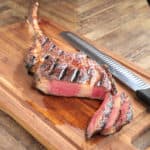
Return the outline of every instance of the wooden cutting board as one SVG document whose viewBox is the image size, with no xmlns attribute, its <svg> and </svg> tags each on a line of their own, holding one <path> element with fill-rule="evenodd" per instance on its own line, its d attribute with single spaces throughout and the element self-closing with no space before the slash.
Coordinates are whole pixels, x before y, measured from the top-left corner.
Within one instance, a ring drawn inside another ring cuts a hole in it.
<svg viewBox="0 0 150 150">
<path fill-rule="evenodd" d="M 117 87 L 125 91 L 130 97 L 133 105 L 134 111 L 134 118 L 132 122 L 128 125 L 124 127 L 121 131 L 113 135 L 105 137 L 101 136 L 97 136 L 88 141 L 85 140 L 85 130 L 90 119 L 101 103 L 97 100 L 91 100 L 84 98 L 71 98 L 52 96 L 47 96 L 36 90 L 33 86 L 33 81 L 32 77 L 27 74 L 24 64 L 24 58 L 32 42 L 32 36 L 29 32 L 27 24 L 25 22 L 19 23 L 0 28 L 0 109 L 7 113 L 11 116 L 45 146 L 49 149 L 60 149 L 64 150 L 85 149 L 104 150 L 110 149 L 114 150 L 121 149 L 126 149 L 130 150 L 137 149 L 132 145 L 133 141 L 150 128 L 150 116 L 147 111 L 147 106 L 137 101 L 137 100 L 133 92 L 131 92 L 128 88 L 121 84 L 117 80 Z M 65 41 L 58 35 L 63 29 L 50 21 L 41 20 L 40 25 L 43 30 L 48 36 L 53 38 L 58 44 L 61 48 L 67 51 L 76 51 Z M 146 80 L 150 81 L 150 75 L 146 72 L 133 64 L 128 62 L 119 56 L 114 55 L 107 49 L 100 47 L 106 53 L 122 63 L 140 75 Z"/>
</svg>

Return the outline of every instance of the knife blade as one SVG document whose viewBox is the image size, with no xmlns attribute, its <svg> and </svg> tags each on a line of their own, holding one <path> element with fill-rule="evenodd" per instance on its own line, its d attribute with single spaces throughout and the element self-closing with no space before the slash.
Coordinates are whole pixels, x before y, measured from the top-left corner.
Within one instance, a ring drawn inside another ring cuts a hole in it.
<svg viewBox="0 0 150 150">
<path fill-rule="evenodd" d="M 85 41 L 75 34 L 71 32 L 67 31 L 64 31 L 60 33 L 62 37 L 66 39 L 72 46 L 79 50 L 83 52 L 88 56 L 100 64 L 106 64 L 109 68 L 109 69 L 113 76 L 114 76 L 127 86 L 136 93 L 137 97 L 143 101 L 150 105 L 150 84 L 146 82 L 141 78 L 121 64 L 113 59 L 109 56 L 105 54 L 101 51 L 92 45 Z"/>
</svg>

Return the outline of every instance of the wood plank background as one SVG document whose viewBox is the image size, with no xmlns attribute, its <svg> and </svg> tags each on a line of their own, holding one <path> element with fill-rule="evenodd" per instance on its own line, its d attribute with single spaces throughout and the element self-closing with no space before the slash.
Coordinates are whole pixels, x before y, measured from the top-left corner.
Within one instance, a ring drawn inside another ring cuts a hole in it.
<svg viewBox="0 0 150 150">
<path fill-rule="evenodd" d="M 107 48 L 123 56 L 129 60 L 133 62 L 142 67 L 148 71 L 150 71 L 150 39 L 150 8 L 148 5 L 146 0 L 123 0 L 125 1 L 117 0 L 64 0 L 39 0 L 40 6 L 40 16 L 45 16 L 51 19 L 65 27 L 79 33 L 93 41 L 98 45 L 102 45 Z M 30 135 L 21 127 L 13 120 L 7 115 L 0 111 L 0 149 L 8 150 L 12 149 L 17 150 L 31 149 L 40 150 L 46 149 L 41 145 Z M 0 26 L 1 28 L 6 25 L 22 21 L 24 20 L 28 13 L 28 10 L 31 4 L 31 0 L 0 0 Z"/>
</svg>

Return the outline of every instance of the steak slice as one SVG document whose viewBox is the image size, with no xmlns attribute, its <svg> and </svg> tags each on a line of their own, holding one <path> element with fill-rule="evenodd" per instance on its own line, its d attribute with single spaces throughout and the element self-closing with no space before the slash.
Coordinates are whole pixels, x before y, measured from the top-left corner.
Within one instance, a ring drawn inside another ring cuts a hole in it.
<svg viewBox="0 0 150 150">
<path fill-rule="evenodd" d="M 107 124 L 106 122 L 105 126 L 101 132 L 102 135 L 109 135 L 115 132 L 114 131 L 114 130 L 111 129 L 115 126 L 116 122 L 117 121 L 120 114 L 121 104 L 121 96 L 119 94 L 114 97 L 114 102 L 113 107 L 108 119 Z"/>
<path fill-rule="evenodd" d="M 118 118 L 114 124 L 108 129 L 107 128 L 107 131 L 105 127 L 101 133 L 103 135 L 109 135 L 114 133 L 121 129 L 124 125 L 128 124 L 133 118 L 133 112 L 131 104 L 127 96 L 123 93 L 122 92 L 120 96 L 121 100 L 121 104 L 120 113 Z"/>
<path fill-rule="evenodd" d="M 87 128 L 86 135 L 87 139 L 91 138 L 94 134 L 99 133 L 100 133 L 100 132 L 104 127 L 107 122 L 110 115 L 111 114 L 114 103 L 114 99 L 112 95 L 109 93 L 107 93 L 103 102 L 100 106 L 99 108 L 94 114 Z"/>
<path fill-rule="evenodd" d="M 53 42 L 53 40 L 44 35 L 39 26 L 37 17 L 38 3 L 35 3 L 33 7 L 31 15 L 27 21 L 31 30 L 33 31 L 35 39 L 31 48 L 30 48 L 25 61 L 27 69 L 29 73 L 33 74 L 35 80 L 35 84 L 36 88 L 46 94 L 61 96 L 66 96 L 70 97 L 74 96 L 81 97 L 85 97 L 97 99 L 104 99 L 107 92 L 116 93 L 116 88 L 112 79 L 112 77 L 106 68 L 97 64 L 97 63 L 89 58 L 85 54 L 79 53 L 69 53 L 62 50 Z"/>
</svg>

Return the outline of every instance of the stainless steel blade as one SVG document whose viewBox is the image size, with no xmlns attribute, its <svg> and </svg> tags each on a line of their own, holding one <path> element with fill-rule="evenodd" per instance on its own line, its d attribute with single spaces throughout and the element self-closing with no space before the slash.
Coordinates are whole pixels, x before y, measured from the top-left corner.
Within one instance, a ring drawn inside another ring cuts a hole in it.
<svg viewBox="0 0 150 150">
<path fill-rule="evenodd" d="M 95 47 L 83 40 L 79 37 L 73 33 L 68 31 L 65 31 L 60 34 L 68 41 L 77 49 L 82 51 L 90 57 L 95 60 L 96 60 L 97 63 L 102 64 L 107 64 L 109 68 L 111 73 L 118 79 L 134 91 L 150 88 L 150 84 L 147 83 L 130 70 L 125 67 L 116 61 L 114 60 L 110 57 L 99 50 Z"/>
</svg>

